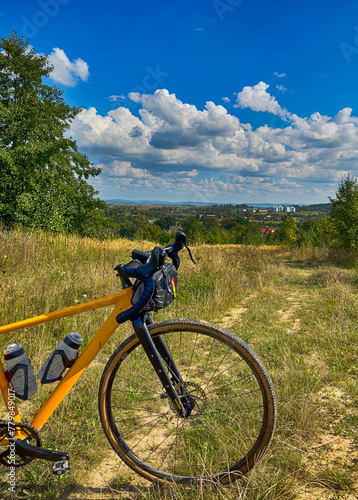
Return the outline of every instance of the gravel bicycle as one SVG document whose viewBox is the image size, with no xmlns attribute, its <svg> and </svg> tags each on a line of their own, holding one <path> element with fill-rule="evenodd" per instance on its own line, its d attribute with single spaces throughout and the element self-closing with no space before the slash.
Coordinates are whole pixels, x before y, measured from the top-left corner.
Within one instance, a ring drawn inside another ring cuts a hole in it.
<svg viewBox="0 0 358 500">
<path fill-rule="evenodd" d="M 154 323 L 151 313 L 167 306 L 175 298 L 180 261 L 178 253 L 185 247 L 194 263 L 184 232 L 178 232 L 173 244 L 164 248 L 156 247 L 150 252 L 133 250 L 131 262 L 115 266 L 123 288 L 119 293 L 0 327 L 1 334 L 107 306 L 116 306 L 80 355 L 68 364 L 69 369 L 57 384 L 29 423 L 22 422 L 11 386 L 11 371 L 6 371 L 0 361 L 0 388 L 11 419 L 0 421 L 0 463 L 9 468 L 23 467 L 35 458 L 53 462 L 52 471 L 59 475 L 70 471 L 69 453 L 43 448 L 40 430 L 118 326 L 126 321 L 132 321 L 134 333 L 117 348 L 106 364 L 99 384 L 98 407 L 104 432 L 113 449 L 123 461 L 137 473 L 152 481 L 193 483 L 203 481 L 226 484 L 239 478 L 250 470 L 265 453 L 274 432 L 277 411 L 275 393 L 271 380 L 262 362 L 249 346 L 225 328 L 204 321 L 191 319 L 170 319 Z M 166 257 L 173 263 L 165 262 Z"/>
</svg>

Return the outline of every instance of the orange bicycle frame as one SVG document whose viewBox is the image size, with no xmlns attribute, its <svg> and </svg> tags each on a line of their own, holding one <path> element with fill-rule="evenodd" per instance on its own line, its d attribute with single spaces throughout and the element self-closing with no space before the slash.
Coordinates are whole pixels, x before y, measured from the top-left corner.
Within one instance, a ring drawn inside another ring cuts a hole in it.
<svg viewBox="0 0 358 500">
<path fill-rule="evenodd" d="M 103 346 L 119 325 L 116 318 L 119 313 L 125 311 L 131 307 L 132 287 L 124 289 L 118 293 L 49 313 L 0 327 L 0 335 L 13 331 L 51 321 L 65 317 L 113 305 L 117 306 L 116 307 L 105 322 L 100 328 L 66 374 L 49 395 L 34 417 L 31 419 L 30 424 L 38 430 L 43 426 L 80 377 L 87 367 L 96 356 Z M 6 377 L 3 364 L 0 361 L 0 387 L 7 409 L 10 410 L 9 405 L 9 383 Z M 11 406 L 11 410 L 15 412 L 14 422 L 20 422 L 21 420 L 17 406 Z"/>
</svg>

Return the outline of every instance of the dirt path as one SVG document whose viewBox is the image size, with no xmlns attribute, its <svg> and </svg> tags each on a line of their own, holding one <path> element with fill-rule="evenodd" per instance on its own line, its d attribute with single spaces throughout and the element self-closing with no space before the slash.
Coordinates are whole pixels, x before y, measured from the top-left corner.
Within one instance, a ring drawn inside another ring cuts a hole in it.
<svg viewBox="0 0 358 500">
<path fill-rule="evenodd" d="M 113 451 L 110 451 L 105 460 L 92 472 L 88 473 L 80 484 L 64 493 L 59 500 L 113 500 L 117 499 L 132 500 L 148 498 L 161 498 L 160 492 L 155 495 L 153 485 L 133 472 L 124 465 Z M 358 448 L 353 438 L 338 435 L 332 430 L 328 430 L 324 434 L 320 435 L 316 442 L 310 444 L 302 456 L 302 461 L 308 464 L 313 478 L 317 475 L 317 484 L 312 480 L 309 484 L 298 486 L 294 498 L 300 500 L 358 500 L 358 495 L 353 491 L 348 492 L 340 491 L 337 497 L 337 492 L 319 483 L 320 479 L 319 469 L 322 457 L 326 457 L 328 462 L 333 464 L 344 463 L 349 465 L 354 470 L 358 463 Z M 305 297 L 294 284 L 290 285 L 285 282 L 285 299 L 275 313 L 275 320 L 282 324 L 287 333 L 294 335 L 301 329 L 300 308 L 304 303 Z M 260 292 L 247 296 L 241 303 L 229 310 L 221 317 L 213 321 L 230 330 L 236 324 L 248 313 L 254 302 L 259 296 Z M 303 280 L 309 279 L 314 271 L 297 268 L 287 268 L 287 272 L 291 277 L 295 276 Z M 326 368 L 324 362 L 320 358 L 318 353 L 310 353 L 310 357 L 304 359 L 316 366 L 319 365 L 323 373 Z M 331 389 L 339 391 L 336 387 Z M 346 395 L 342 395 L 343 400 Z"/>
<path fill-rule="evenodd" d="M 213 322 L 220 325 L 225 328 L 229 329 L 237 323 L 243 315 L 249 310 L 249 306 L 250 302 L 254 300 L 257 296 L 257 294 L 252 294 L 246 298 L 242 303 L 229 310 L 224 316 L 218 319 Z"/>
<path fill-rule="evenodd" d="M 137 475 L 128 468 L 119 458 L 114 451 L 110 451 L 108 455 L 95 470 L 86 475 L 81 483 L 73 488 L 69 488 L 58 500 L 115 500 L 119 499 L 128 500 L 133 500 L 137 498 L 142 498 L 147 493 L 149 494 L 153 487 L 152 483 Z M 116 481 L 121 473 L 121 482 Z M 128 476 L 128 481 L 123 480 L 122 478 Z"/>
</svg>

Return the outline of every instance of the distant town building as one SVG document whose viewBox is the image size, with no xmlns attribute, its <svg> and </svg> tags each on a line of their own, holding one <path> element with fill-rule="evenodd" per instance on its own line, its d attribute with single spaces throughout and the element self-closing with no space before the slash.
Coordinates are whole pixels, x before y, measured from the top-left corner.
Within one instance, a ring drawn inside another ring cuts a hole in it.
<svg viewBox="0 0 358 500">
<path fill-rule="evenodd" d="M 279 205 L 281 206 L 274 206 L 273 209 L 274 212 L 295 212 L 296 210 L 294 206 L 285 206 Z"/>
</svg>

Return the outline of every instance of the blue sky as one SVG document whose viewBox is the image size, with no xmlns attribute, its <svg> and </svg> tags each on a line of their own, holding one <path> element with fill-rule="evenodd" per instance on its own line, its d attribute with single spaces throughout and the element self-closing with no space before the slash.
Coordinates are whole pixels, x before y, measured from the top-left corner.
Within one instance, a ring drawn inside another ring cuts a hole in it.
<svg viewBox="0 0 358 500">
<path fill-rule="evenodd" d="M 102 174 L 92 182 L 102 199 L 156 200 L 229 203 L 260 202 L 283 203 L 322 203 L 335 194 L 338 182 L 345 173 L 358 174 L 358 3 L 350 0 L 303 1 L 298 2 L 250 0 L 198 0 L 170 2 L 123 2 L 67 0 L 13 0 L 0 6 L 1 36 L 6 37 L 13 29 L 29 39 L 36 52 L 49 54 L 54 70 L 51 81 L 63 89 L 66 102 L 84 109 L 72 124 L 71 135 L 94 164 L 102 166 Z"/>
</svg>

